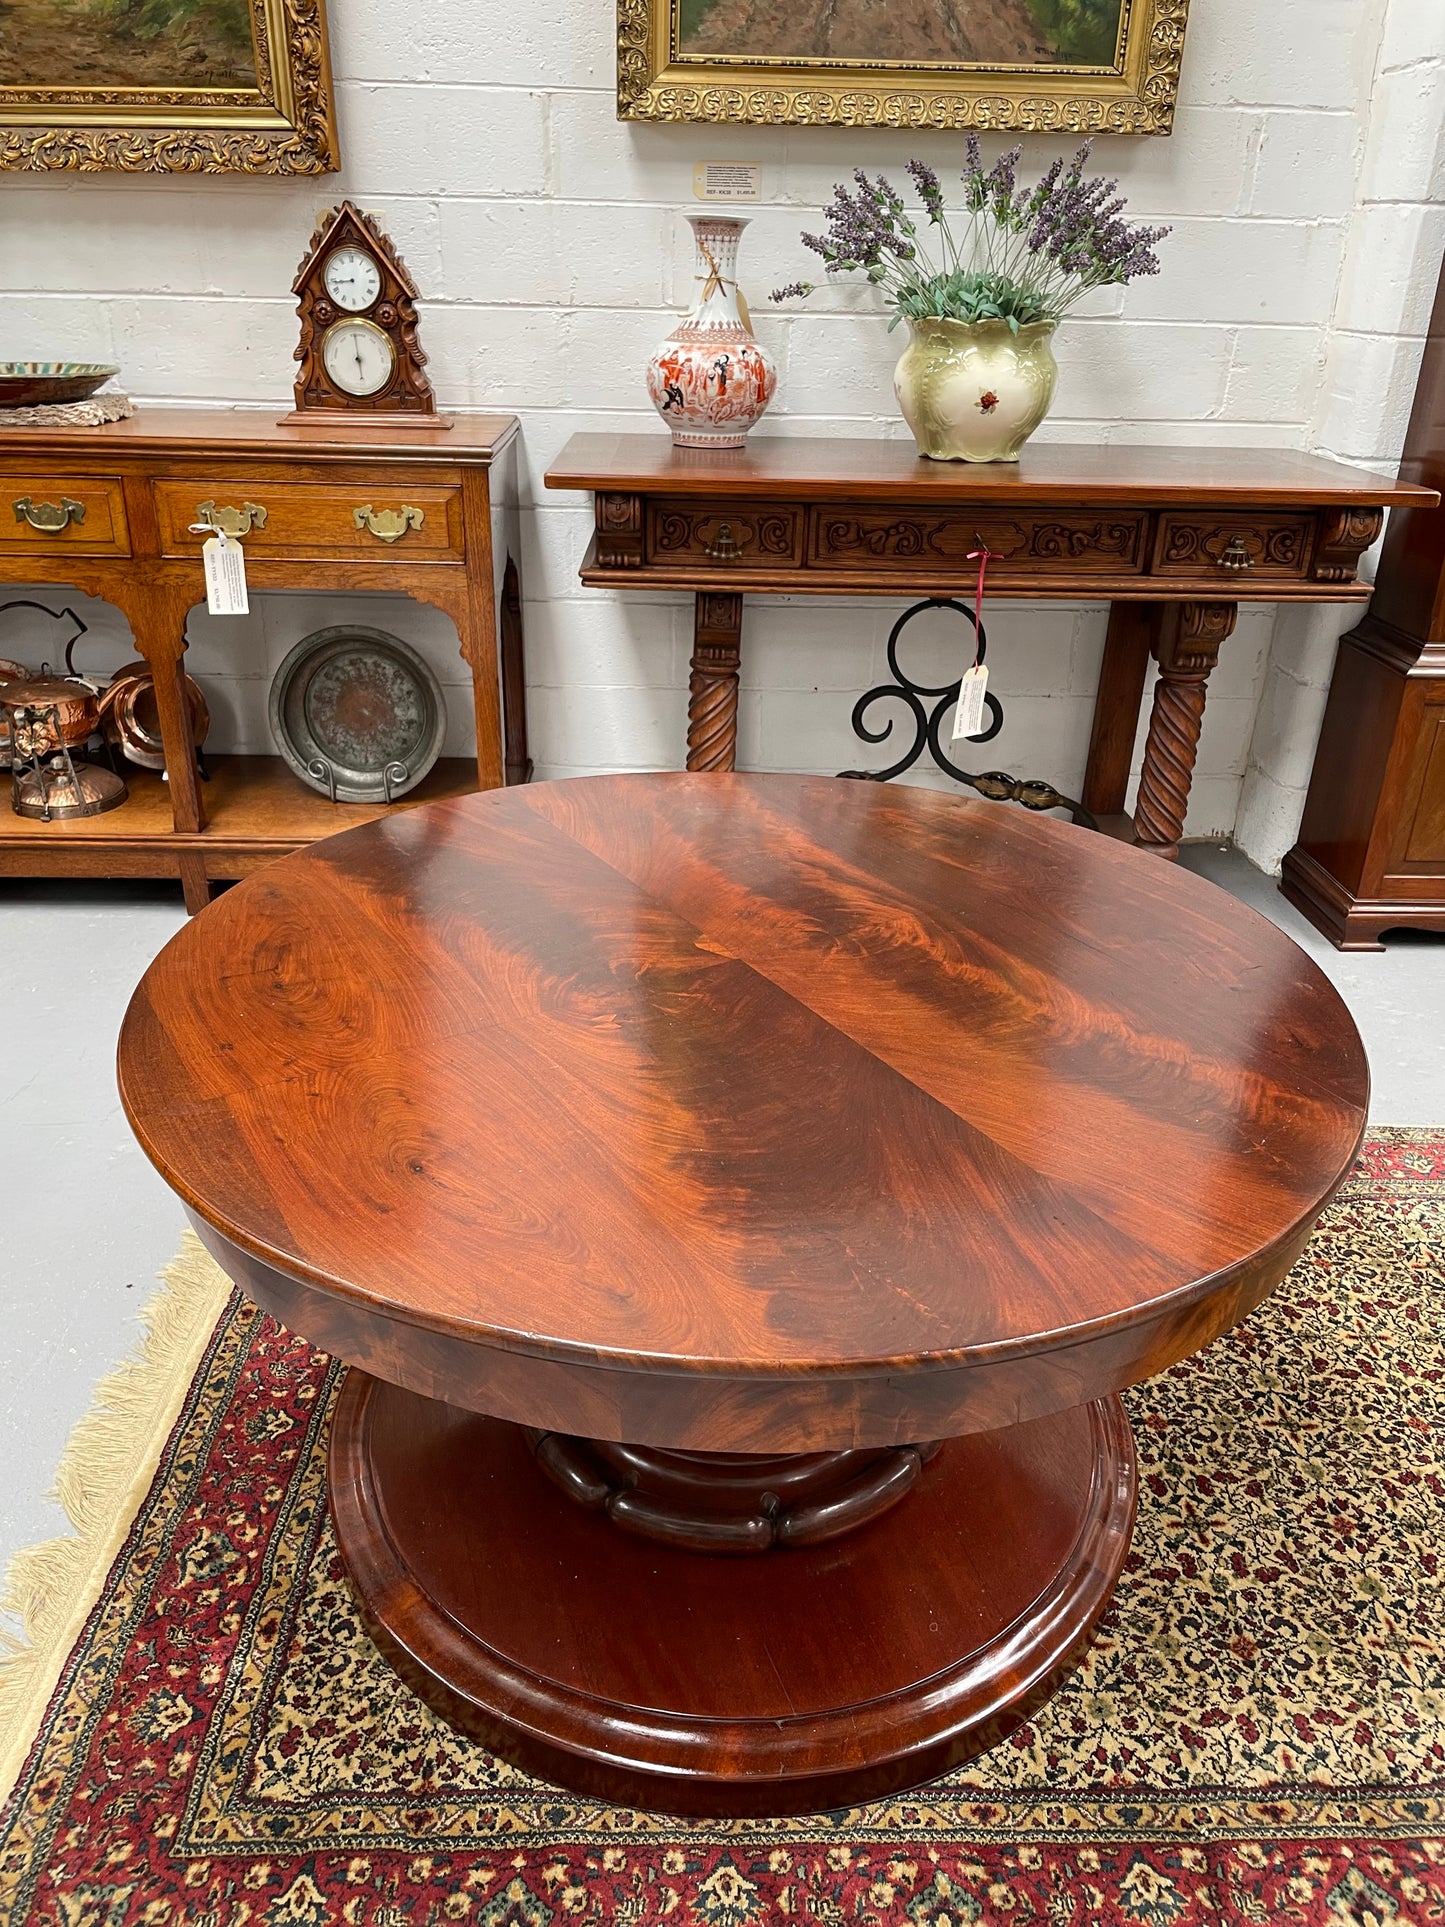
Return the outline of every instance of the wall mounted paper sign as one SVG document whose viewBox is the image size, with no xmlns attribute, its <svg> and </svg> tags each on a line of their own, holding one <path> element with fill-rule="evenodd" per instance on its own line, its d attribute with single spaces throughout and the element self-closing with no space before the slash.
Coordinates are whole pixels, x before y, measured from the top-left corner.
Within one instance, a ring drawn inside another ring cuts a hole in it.
<svg viewBox="0 0 1445 1927">
<path fill-rule="evenodd" d="M 324 0 L 4 0 L 0 7 L 0 168 L 33 171 L 53 169 L 321 174 L 339 167 Z"/>
<path fill-rule="evenodd" d="M 954 128 L 1165 134 L 1171 132 L 1189 0 L 888 0 L 786 0 L 618 0 L 618 118 L 654 121 L 798 123 L 938 130 Z"/>
<path fill-rule="evenodd" d="M 704 201 L 757 202 L 762 199 L 762 169 L 760 165 L 740 162 L 699 162 L 694 165 L 692 183 L 694 197 Z"/>
</svg>

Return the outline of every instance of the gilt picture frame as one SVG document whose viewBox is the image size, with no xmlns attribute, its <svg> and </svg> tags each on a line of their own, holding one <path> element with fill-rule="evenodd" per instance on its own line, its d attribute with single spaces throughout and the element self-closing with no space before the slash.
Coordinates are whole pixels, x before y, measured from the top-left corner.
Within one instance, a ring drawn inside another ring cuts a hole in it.
<svg viewBox="0 0 1445 1927">
<path fill-rule="evenodd" d="M 618 119 L 633 121 L 1040 131 L 1165 135 L 1171 132 L 1190 0 L 895 0 L 886 8 L 861 0 L 618 0 Z"/>
<path fill-rule="evenodd" d="M 49 170 L 319 175 L 340 167 L 324 0 L 9 0 L 0 10 L 0 170 L 41 172 Z"/>
</svg>

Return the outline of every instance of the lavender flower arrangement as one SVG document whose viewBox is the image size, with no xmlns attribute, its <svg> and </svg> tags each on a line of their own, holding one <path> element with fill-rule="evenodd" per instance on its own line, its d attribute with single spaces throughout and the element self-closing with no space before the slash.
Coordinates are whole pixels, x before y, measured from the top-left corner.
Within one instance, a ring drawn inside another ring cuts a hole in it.
<svg viewBox="0 0 1445 1927">
<path fill-rule="evenodd" d="M 976 133 L 969 133 L 964 174 L 966 224 L 958 235 L 950 224 L 938 175 L 922 160 L 906 164 L 931 230 L 937 230 L 934 254 L 891 182 L 855 171 L 856 195 L 840 183 L 825 213 L 827 233 L 801 236 L 805 245 L 822 257 L 827 274 L 863 273 L 881 289 L 891 313 L 890 330 L 902 319 L 1004 320 L 1014 332 L 1031 322 L 1058 321 L 1088 290 L 1158 273 L 1154 245 L 1171 230 L 1128 225 L 1120 217 L 1126 205 L 1114 179 L 1084 176 L 1092 142 L 1083 144 L 1068 167 L 1058 158 L 1033 187 L 1017 185 L 1016 172 L 1023 147 L 1017 145 L 985 172 Z M 773 292 L 774 302 L 812 293 L 817 283 L 797 282 Z"/>
</svg>

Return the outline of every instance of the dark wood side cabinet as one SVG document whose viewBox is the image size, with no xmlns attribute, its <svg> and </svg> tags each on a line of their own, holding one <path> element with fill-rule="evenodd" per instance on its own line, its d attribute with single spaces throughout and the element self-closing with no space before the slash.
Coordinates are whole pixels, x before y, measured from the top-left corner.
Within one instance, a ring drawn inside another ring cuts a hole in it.
<svg viewBox="0 0 1445 1927">
<path fill-rule="evenodd" d="M 1342 638 L 1297 844 L 1283 860 L 1282 891 L 1342 950 L 1381 949 L 1381 932 L 1396 926 L 1445 932 L 1445 507 L 1396 507 L 1389 523 L 1374 595 L 1362 622 Z M 1445 484 L 1445 276 L 1442 272 L 1402 462 L 1402 477 L 1438 490 Z"/>
<path fill-rule="evenodd" d="M 1177 856 L 1204 713 L 1208 678 L 1235 625 L 1238 600 L 1360 600 L 1355 565 L 1379 533 L 1384 507 L 1439 498 L 1386 477 L 1293 451 L 1036 444 L 1015 464 L 971 465 L 923 460 L 901 442 L 760 437 L 739 451 L 676 450 L 664 436 L 581 434 L 571 440 L 545 476 L 548 487 L 592 492 L 597 530 L 580 572 L 590 587 L 694 592 L 696 610 L 687 739 L 689 770 L 730 770 L 734 764 L 743 609 L 746 593 L 908 596 L 971 593 L 980 548 L 989 550 L 991 597 L 1107 601 L 1112 605 L 1082 800 L 1103 828 L 1166 858 Z M 1159 668 L 1134 814 L 1124 814 L 1136 728 L 1152 655 Z"/>
<path fill-rule="evenodd" d="M 208 901 L 212 882 L 239 878 L 274 858 L 394 808 L 526 779 L 520 604 L 514 567 L 509 569 L 505 522 L 515 495 L 515 417 L 459 414 L 397 430 L 353 420 L 277 423 L 271 411 L 156 407 L 107 426 L 0 429 L 0 586 L 36 581 L 69 586 L 118 606 L 156 676 L 157 706 L 171 776 L 128 768 L 129 799 L 105 815 L 46 824 L 13 814 L 0 793 L 0 876 L 178 877 L 192 912 Z M 182 694 L 186 624 L 191 609 L 206 602 L 197 522 L 228 507 L 238 511 L 250 590 L 398 591 L 442 609 L 454 622 L 473 681 L 477 758 L 442 758 L 419 787 L 396 805 L 335 804 L 303 785 L 277 756 L 220 756 L 209 759 L 210 782 L 197 782 Z M 414 510 L 400 535 L 379 515 L 404 505 Z"/>
</svg>

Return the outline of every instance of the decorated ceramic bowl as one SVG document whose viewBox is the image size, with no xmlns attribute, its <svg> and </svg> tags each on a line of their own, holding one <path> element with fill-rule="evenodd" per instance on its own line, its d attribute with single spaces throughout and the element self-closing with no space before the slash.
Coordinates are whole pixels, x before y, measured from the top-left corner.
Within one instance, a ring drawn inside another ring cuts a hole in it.
<svg viewBox="0 0 1445 1927">
<path fill-rule="evenodd" d="M 88 398 L 119 370 L 116 365 L 52 361 L 0 361 L 0 408 L 75 402 Z"/>
</svg>

